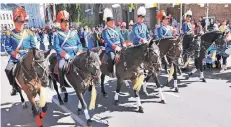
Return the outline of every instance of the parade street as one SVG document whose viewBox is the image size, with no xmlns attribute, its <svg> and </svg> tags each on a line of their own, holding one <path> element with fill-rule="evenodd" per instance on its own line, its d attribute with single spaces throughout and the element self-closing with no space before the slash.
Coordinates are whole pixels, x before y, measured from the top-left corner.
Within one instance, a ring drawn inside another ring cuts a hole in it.
<svg viewBox="0 0 231 127">
<path fill-rule="evenodd" d="M 181 77 L 180 75 L 178 80 L 180 93 L 172 92 L 169 87 L 164 87 L 163 90 L 167 103 L 165 104 L 159 103 L 160 98 L 151 96 L 147 97 L 142 90 L 140 91 L 142 104 L 144 109 L 144 113 L 138 113 L 136 107 L 136 101 L 134 95 L 133 90 L 123 85 L 120 97 L 120 103 L 118 107 L 114 106 L 114 93 L 116 85 L 116 80 L 107 78 L 106 89 L 109 97 L 105 98 L 101 95 L 99 86 L 97 89 L 98 91 L 96 110 L 90 111 L 90 115 L 94 115 L 92 119 L 93 121 L 93 127 L 104 127 L 108 126 L 113 127 L 231 127 L 231 60 L 229 56 L 228 62 L 229 66 L 227 71 L 223 73 L 219 73 L 219 70 L 215 69 L 211 72 L 206 71 L 204 74 L 207 79 L 207 83 L 203 83 L 199 81 L 199 71 L 193 77 L 186 81 L 183 73 Z M 1 127 L 14 127 L 18 126 L 27 127 L 36 127 L 35 119 L 32 114 L 31 107 L 25 95 L 24 96 L 27 100 L 28 108 L 23 110 L 19 94 L 16 96 L 10 96 L 11 87 L 9 84 L 6 76 L 4 70 L 7 64 L 9 56 L 1 56 L 1 116 Z M 72 88 L 68 88 L 69 98 L 69 102 L 62 106 L 59 105 L 55 91 L 48 89 L 48 108 L 47 115 L 43 120 L 44 127 L 71 127 L 86 126 L 86 121 L 83 114 L 77 116 L 77 96 Z M 165 83 L 167 79 L 166 74 L 162 73 L 160 75 L 160 79 L 161 85 Z M 153 92 L 153 86 L 148 86 L 148 93 Z M 89 92 L 86 92 L 84 97 L 89 98 Z M 150 80 L 149 84 L 153 84 Z M 89 102 L 88 98 L 87 102 Z"/>
</svg>

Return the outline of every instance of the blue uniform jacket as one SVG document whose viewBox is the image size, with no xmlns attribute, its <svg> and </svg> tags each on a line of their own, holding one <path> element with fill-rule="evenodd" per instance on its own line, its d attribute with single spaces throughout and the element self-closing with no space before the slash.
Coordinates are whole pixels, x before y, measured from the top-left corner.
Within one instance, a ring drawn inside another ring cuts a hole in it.
<svg viewBox="0 0 231 127">
<path fill-rule="evenodd" d="M 166 27 L 168 26 L 163 24 L 158 28 L 157 29 L 157 34 L 159 39 L 168 38 L 169 37 L 173 37 L 172 34 L 172 30 L 171 32 L 170 28 Z"/>
<path fill-rule="evenodd" d="M 82 45 L 78 36 L 76 32 L 72 31 L 71 30 L 68 38 L 65 43 L 64 42 L 64 41 L 67 36 L 69 31 L 67 32 L 61 31 L 63 30 L 59 30 L 55 33 L 54 38 L 54 49 L 56 50 L 57 54 L 57 59 L 59 60 L 65 57 L 65 55 L 69 54 L 71 58 L 72 57 L 75 56 L 78 50 L 82 50 Z M 62 46 L 63 42 L 64 44 L 63 47 Z"/>
<path fill-rule="evenodd" d="M 188 35 L 193 34 L 192 26 L 191 23 L 185 22 L 184 24 L 183 22 L 182 29 L 184 35 Z"/>
<path fill-rule="evenodd" d="M 18 62 L 20 58 L 21 58 L 27 54 L 28 53 L 27 51 L 32 48 L 36 48 L 35 39 L 32 32 L 30 30 L 26 30 L 26 33 L 24 38 L 23 36 L 23 40 L 21 45 L 18 50 L 19 50 L 18 55 L 19 53 L 20 57 L 19 59 L 14 58 L 13 55 L 14 52 L 18 46 L 20 42 L 22 35 L 21 37 L 20 33 L 16 32 L 15 28 L 14 30 L 10 31 L 7 32 L 6 35 L 5 48 L 8 54 L 11 55 L 10 59 L 8 60 L 14 62 Z"/>
<path fill-rule="evenodd" d="M 140 39 L 142 39 L 143 38 L 148 40 L 150 38 L 150 34 L 146 25 L 143 23 L 141 24 L 137 23 L 133 25 L 132 29 L 133 41 L 133 45 L 138 45 L 140 43 Z"/>
<path fill-rule="evenodd" d="M 118 31 L 115 29 L 109 28 L 107 28 L 102 31 L 102 36 L 105 42 L 105 46 L 106 50 L 107 53 L 115 50 L 114 49 L 115 46 L 112 45 L 116 45 L 122 47 L 122 42 L 123 44 L 124 40 L 120 32 L 116 32 Z"/>
</svg>

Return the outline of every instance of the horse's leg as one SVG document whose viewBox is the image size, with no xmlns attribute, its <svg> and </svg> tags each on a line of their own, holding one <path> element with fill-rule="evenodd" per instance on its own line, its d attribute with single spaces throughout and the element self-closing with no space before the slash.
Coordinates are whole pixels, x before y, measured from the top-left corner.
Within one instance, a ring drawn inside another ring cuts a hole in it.
<svg viewBox="0 0 231 127">
<path fill-rule="evenodd" d="M 90 126 L 91 126 L 92 122 L 92 121 L 88 112 L 87 105 L 85 101 L 82 93 L 76 92 L 77 95 L 79 99 L 80 104 L 81 102 L 82 108 L 84 111 L 85 117 L 87 121 L 87 125 Z M 80 108 L 79 105 L 78 108 Z"/>
<path fill-rule="evenodd" d="M 203 66 L 203 58 L 201 57 L 200 56 L 199 61 L 200 75 L 200 79 L 203 81 L 201 82 L 206 82 L 205 77 L 204 79 Z"/>
<path fill-rule="evenodd" d="M 159 81 L 158 76 L 156 72 L 154 72 L 153 75 L 154 80 L 158 89 L 158 90 L 161 100 L 160 102 L 164 104 L 166 103 L 165 97 L 164 96 L 162 92 L 161 86 Z"/>
<path fill-rule="evenodd" d="M 64 92 L 64 98 L 63 100 L 66 104 L 68 101 L 68 95 L 67 91 L 65 87 L 62 87 L 62 92 Z M 64 79 L 64 83 L 68 83 L 65 81 Z"/>
<path fill-rule="evenodd" d="M 105 91 L 104 84 L 105 76 L 102 72 L 101 77 L 101 92 L 105 98 L 106 96 L 107 98 L 107 93 Z"/>
<path fill-rule="evenodd" d="M 177 71 L 180 76 L 182 73 L 181 68 L 180 70 L 180 66 L 177 65 Z"/>
<path fill-rule="evenodd" d="M 78 105 L 77 114 L 80 115 L 83 113 L 82 110 L 82 105 L 80 101 L 79 100 Z"/>
<path fill-rule="evenodd" d="M 174 87 L 176 92 L 179 92 L 179 89 L 177 83 L 177 65 L 175 64 L 173 64 L 174 68 L 173 79 L 174 77 Z"/>
<path fill-rule="evenodd" d="M 117 85 L 116 92 L 114 98 L 115 101 L 115 105 L 118 106 L 119 102 L 119 95 L 121 88 L 121 87 L 123 83 L 123 79 L 122 81 L 119 77 L 117 80 Z"/>
<path fill-rule="evenodd" d="M 61 105 L 65 104 L 64 103 L 59 93 L 58 88 L 57 82 L 53 79 L 52 79 L 54 87 L 55 90 L 58 96 L 60 106 Z"/>
<path fill-rule="evenodd" d="M 192 70 L 188 75 L 186 78 L 187 79 L 189 79 L 197 70 L 198 68 L 199 70 L 199 58 L 195 58 L 194 62 L 195 66 Z"/>
<path fill-rule="evenodd" d="M 147 96 L 148 94 L 146 87 L 147 89 L 147 83 L 151 77 L 152 75 L 152 71 L 149 71 L 147 75 L 144 80 L 143 85 L 143 91 Z"/>
<path fill-rule="evenodd" d="M 33 96 L 32 92 L 30 93 L 26 93 L 29 101 L 30 101 L 32 108 L 32 112 L 34 117 L 35 117 L 37 125 L 39 126 L 37 127 L 43 127 L 42 121 L 40 117 L 40 113 L 38 108 L 37 107 L 37 106 L 35 102 L 35 98 Z"/>
<path fill-rule="evenodd" d="M 135 89 L 134 92 L 137 103 L 138 109 L 138 112 L 143 113 L 144 113 L 140 99 L 139 92 L 138 93 Z"/>
<path fill-rule="evenodd" d="M 22 93 L 21 89 L 18 90 L 21 100 L 23 109 L 29 108 L 28 107 L 22 94 Z"/>
</svg>

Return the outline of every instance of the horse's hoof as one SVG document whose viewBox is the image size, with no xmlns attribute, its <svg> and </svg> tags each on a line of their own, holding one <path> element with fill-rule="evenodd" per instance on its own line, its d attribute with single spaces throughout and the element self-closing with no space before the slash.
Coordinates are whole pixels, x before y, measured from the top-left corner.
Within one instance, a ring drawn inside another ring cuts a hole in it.
<svg viewBox="0 0 231 127">
<path fill-rule="evenodd" d="M 138 111 L 140 113 L 144 113 L 143 109 L 140 105 Z"/>
<path fill-rule="evenodd" d="M 79 109 L 77 109 L 77 114 L 80 115 L 82 115 L 83 114 L 82 109 L 77 108 Z"/>
<path fill-rule="evenodd" d="M 161 100 L 160 103 L 165 104 L 166 104 L 166 101 L 165 100 Z"/>
<path fill-rule="evenodd" d="M 60 105 L 64 105 L 64 103 L 62 100 L 60 101 L 59 102 Z"/>
<path fill-rule="evenodd" d="M 117 100 L 115 100 L 115 106 L 118 106 L 119 105 L 119 101 Z"/>
<path fill-rule="evenodd" d="M 90 127 L 92 126 L 92 121 L 93 120 L 89 119 L 87 121 L 87 126 Z"/>
<path fill-rule="evenodd" d="M 175 89 L 175 92 L 179 93 L 179 88 L 177 86 Z"/>
<path fill-rule="evenodd" d="M 66 104 L 68 102 L 68 98 L 64 98 L 63 100 Z"/>
<path fill-rule="evenodd" d="M 206 82 L 205 78 L 202 78 L 202 82 L 205 82 L 206 84 Z"/>
<path fill-rule="evenodd" d="M 108 97 L 108 94 L 106 92 L 102 92 L 103 97 Z"/>
<path fill-rule="evenodd" d="M 27 109 L 28 107 L 26 103 L 24 102 L 22 105 L 23 109 Z"/>
</svg>

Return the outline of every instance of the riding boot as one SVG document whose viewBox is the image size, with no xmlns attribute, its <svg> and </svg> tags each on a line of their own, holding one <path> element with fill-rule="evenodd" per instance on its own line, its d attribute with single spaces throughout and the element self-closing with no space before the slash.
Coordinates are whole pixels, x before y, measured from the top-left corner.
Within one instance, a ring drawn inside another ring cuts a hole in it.
<svg viewBox="0 0 231 127">
<path fill-rule="evenodd" d="M 60 69 L 58 70 L 59 74 L 59 81 L 61 90 L 63 93 L 64 86 L 65 88 L 64 81 L 64 74 L 62 69 Z"/>
<path fill-rule="evenodd" d="M 6 74 L 10 84 L 12 87 L 11 96 L 15 96 L 17 93 L 16 87 L 12 84 L 14 84 L 14 78 L 12 72 L 12 70 L 5 70 Z"/>
</svg>

